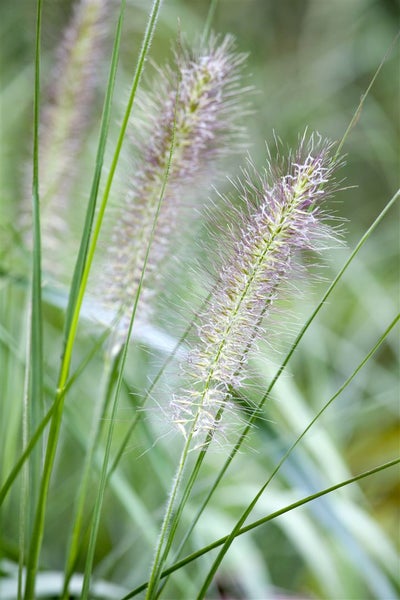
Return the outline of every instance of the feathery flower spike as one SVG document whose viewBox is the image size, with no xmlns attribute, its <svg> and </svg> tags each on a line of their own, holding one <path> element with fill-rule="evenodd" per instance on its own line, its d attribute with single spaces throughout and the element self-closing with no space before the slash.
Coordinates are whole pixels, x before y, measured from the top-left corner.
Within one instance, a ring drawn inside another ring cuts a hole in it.
<svg viewBox="0 0 400 600">
<path fill-rule="evenodd" d="M 134 143 L 139 157 L 130 182 L 130 191 L 114 227 L 111 244 L 106 258 L 107 264 L 103 278 L 105 305 L 121 312 L 121 319 L 118 328 L 118 336 L 123 340 L 127 332 L 132 304 L 136 294 L 144 262 L 145 255 L 168 162 L 174 126 L 174 150 L 167 183 L 146 271 L 146 284 L 141 304 L 141 318 L 148 316 L 150 297 L 155 286 L 161 262 L 167 255 L 172 232 L 176 230 L 179 220 L 178 210 L 183 198 L 188 196 L 190 187 L 202 175 L 209 174 L 214 165 L 215 159 L 238 148 L 242 130 L 237 124 L 240 104 L 239 99 L 243 90 L 239 84 L 240 68 L 246 56 L 234 52 L 233 39 L 228 35 L 221 42 L 215 38 L 195 52 L 179 47 L 175 54 L 176 70 L 168 67 L 158 70 L 159 81 L 152 85 L 152 92 L 141 97 L 140 106 L 143 116 L 140 131 L 133 130 L 135 136 Z"/>
<path fill-rule="evenodd" d="M 296 257 L 299 250 L 319 250 L 321 241 L 333 236 L 331 228 L 323 224 L 321 207 L 323 202 L 332 192 L 335 186 L 332 177 L 337 164 L 330 155 L 332 145 L 315 135 L 308 140 L 303 136 L 296 154 L 290 156 L 285 174 L 284 165 L 273 166 L 270 162 L 262 175 L 245 173 L 244 181 L 238 184 L 238 190 L 248 206 L 248 214 L 239 216 L 242 223 L 240 233 L 231 239 L 231 252 L 222 269 L 215 291 L 207 309 L 200 317 L 198 329 L 199 343 L 192 349 L 185 369 L 193 385 L 185 397 L 174 398 L 172 405 L 175 423 L 187 435 L 201 434 L 216 426 L 215 416 L 230 401 L 230 388 L 241 385 L 248 352 L 265 331 L 265 319 L 279 294 L 282 283 L 291 281 L 299 267 Z M 252 210 L 255 202 L 258 208 Z"/>
<path fill-rule="evenodd" d="M 107 30 L 107 17 L 109 10 L 109 0 L 81 0 L 75 5 L 71 21 L 65 32 L 57 53 L 57 58 L 50 83 L 47 103 L 44 108 L 41 123 L 40 154 L 40 192 L 41 196 L 43 256 L 46 269 L 56 276 L 60 276 L 58 259 L 66 253 L 64 244 L 68 229 L 68 214 L 71 208 L 68 196 L 77 170 L 77 157 L 82 147 L 91 116 L 94 96 L 99 76 L 99 68 L 103 56 L 104 42 Z M 22 226 L 26 231 L 26 242 L 30 247 L 30 215 L 27 210 L 22 216 Z"/>
</svg>

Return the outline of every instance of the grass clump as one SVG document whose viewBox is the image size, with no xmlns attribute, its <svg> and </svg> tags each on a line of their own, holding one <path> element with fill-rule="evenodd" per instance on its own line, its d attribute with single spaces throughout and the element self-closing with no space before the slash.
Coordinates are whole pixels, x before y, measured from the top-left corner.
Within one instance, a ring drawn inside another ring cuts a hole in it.
<svg viewBox="0 0 400 600">
<path fill-rule="evenodd" d="M 19 180 L 4 177 L 1 190 L 5 207 L 0 261 L 1 503 L 1 594 L 6 598 L 157 598 L 276 598 L 283 594 L 313 598 L 395 598 L 399 591 L 391 505 L 399 463 L 393 432 L 398 413 L 394 400 L 396 344 L 392 333 L 399 320 L 390 268 L 382 269 L 376 248 L 394 247 L 384 261 L 395 264 L 393 211 L 399 196 L 389 168 L 390 148 L 371 163 L 382 181 L 381 205 L 376 207 L 363 186 L 365 214 L 352 208 L 369 168 L 355 171 L 368 128 L 383 118 L 378 91 L 392 65 L 384 48 L 372 68 L 360 67 L 354 80 L 364 77 L 361 103 L 352 102 L 347 121 L 340 108 L 316 103 L 327 97 L 326 64 L 348 51 L 346 40 L 337 38 L 336 54 L 331 54 L 329 30 L 317 53 L 310 54 L 306 33 L 316 23 L 329 27 L 322 9 L 309 6 L 295 28 L 281 6 L 268 16 L 281 31 L 280 44 L 269 38 L 269 96 L 253 92 L 264 85 L 259 55 L 251 55 L 261 37 L 241 36 L 236 5 L 230 14 L 238 42 L 227 32 L 225 5 L 212 2 L 204 11 L 154 0 L 147 15 L 137 7 L 94 0 L 78 0 L 63 33 L 59 32 L 48 82 L 47 7 L 37 2 L 33 80 L 32 155 Z M 277 151 L 258 151 L 276 128 L 288 143 L 276 142 Z M 5 128 L 11 154 L 19 155 L 16 123 Z M 164 55 L 171 22 L 177 42 L 170 61 Z M 141 45 L 131 47 L 133 23 L 144 22 Z M 21 84 L 17 80 L 1 93 L 5 104 L 15 97 Z M 297 51 L 285 67 L 291 33 L 297 41 Z M 150 53 L 157 64 L 151 77 L 143 78 Z M 254 140 L 253 159 L 243 158 L 247 138 Z M 368 437 L 369 459 L 355 459 Z M 340 187 L 344 205 L 335 206 L 335 193 Z M 260 23 L 270 4 L 258 5 Z M 303 84 L 311 94 L 302 109 Z M 4 24 L 13 21 L 5 1 Z M 177 28 L 174 10 L 180 9 L 182 22 Z M 211 21 L 224 35 L 211 34 Z M 124 85 L 130 90 L 121 109 Z M 271 111 L 267 126 L 264 105 Z M 347 217 L 349 234 L 341 230 Z"/>
</svg>

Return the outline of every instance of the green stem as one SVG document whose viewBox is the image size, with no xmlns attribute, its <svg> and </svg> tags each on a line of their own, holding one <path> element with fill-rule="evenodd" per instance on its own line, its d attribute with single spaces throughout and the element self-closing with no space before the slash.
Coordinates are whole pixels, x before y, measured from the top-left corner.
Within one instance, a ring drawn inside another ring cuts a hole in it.
<svg viewBox="0 0 400 600">
<path fill-rule="evenodd" d="M 28 437 L 35 430 L 42 416 L 44 410 L 43 395 L 43 329 L 42 296 L 41 251 L 41 231 L 40 208 L 41 202 L 39 186 L 39 142 L 40 108 L 41 33 L 42 13 L 42 0 L 37 4 L 37 21 L 36 44 L 35 73 L 34 122 L 33 149 L 32 211 L 33 215 L 33 231 L 32 282 L 30 316 L 30 338 L 29 343 L 30 357 L 27 363 L 28 375 L 28 394 L 26 395 L 27 427 Z M 34 517 L 33 508 L 37 500 L 39 491 L 40 475 L 42 463 L 41 449 L 37 448 L 30 458 L 28 488 L 30 513 L 28 525 L 30 530 Z"/>
<path fill-rule="evenodd" d="M 176 500 L 181 484 L 185 469 L 186 463 L 190 448 L 193 435 L 191 431 L 185 443 L 176 473 L 164 517 L 150 574 L 145 600 L 151 600 L 157 596 L 157 586 L 160 580 L 162 570 L 166 557 L 165 546 L 165 542 L 174 510 Z"/>
<path fill-rule="evenodd" d="M 42 303 L 41 256 L 40 206 L 39 185 L 39 134 L 40 112 L 40 64 L 41 42 L 42 4 L 42 0 L 38 0 L 37 9 L 35 76 L 34 116 L 33 161 L 32 204 L 33 210 L 33 264 L 31 330 L 31 374 L 30 389 L 32 409 L 32 422 L 36 428 L 38 420 L 37 416 L 42 408 L 43 398 L 43 358 Z"/>
<path fill-rule="evenodd" d="M 32 512 L 32 507 L 29 502 L 29 461 L 23 468 L 20 495 L 20 504 L 19 508 L 20 512 L 19 521 L 19 549 L 20 547 L 18 566 L 18 587 L 17 596 L 18 600 L 22 600 L 23 592 L 23 575 L 26 558 L 25 556 L 26 548 L 26 542 L 28 531 L 27 525 L 33 523 Z M 28 424 L 29 416 L 29 357 L 31 350 L 31 344 L 29 338 L 26 343 L 25 372 L 23 399 L 22 422 L 22 438 L 24 447 L 28 444 L 30 433 L 30 429 Z M 30 313 L 28 319 L 32 318 Z M 38 454 L 38 449 L 36 448 L 36 454 Z M 15 356 L 18 357 L 18 351 Z M 29 520 L 27 517 L 29 513 Z"/>
<path fill-rule="evenodd" d="M 31 294 L 29 356 L 26 366 L 26 374 L 27 390 L 25 406 L 25 413 L 27 417 L 23 425 L 24 437 L 30 436 L 40 421 L 43 410 L 43 330 L 42 297 L 41 252 L 40 200 L 39 183 L 39 144 L 41 53 L 42 5 L 42 0 L 37 1 L 36 28 L 35 61 L 34 105 L 33 158 L 32 200 L 33 230 L 32 283 Z M 39 495 L 39 487 L 41 463 L 41 453 L 39 447 L 31 454 L 27 475 L 24 479 L 21 491 L 21 545 L 21 556 L 19 570 L 18 597 L 22 596 L 21 575 L 21 562 L 24 554 L 25 536 L 22 528 L 27 524 L 30 531 L 35 517 L 31 515 L 27 522 L 25 513 L 29 493 L 31 501 L 28 506 L 33 508 Z"/>
<path fill-rule="evenodd" d="M 79 489 L 77 493 L 75 511 L 72 532 L 66 564 L 63 591 L 61 596 L 62 600 L 68 600 L 69 596 L 68 588 L 72 576 L 74 572 L 82 538 L 82 527 L 84 511 L 87 497 L 88 486 L 95 462 L 95 455 L 104 422 L 104 418 L 110 400 L 116 373 L 118 368 L 120 354 L 111 357 L 107 355 L 103 379 L 103 388 L 102 401 L 97 404 L 92 416 L 93 428 L 89 440 L 85 449 L 85 459 Z"/>
</svg>

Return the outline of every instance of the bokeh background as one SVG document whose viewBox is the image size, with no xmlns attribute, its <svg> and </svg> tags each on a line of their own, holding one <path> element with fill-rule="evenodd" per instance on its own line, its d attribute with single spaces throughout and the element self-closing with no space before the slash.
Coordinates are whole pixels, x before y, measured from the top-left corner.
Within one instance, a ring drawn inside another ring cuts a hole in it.
<svg viewBox="0 0 400 600">
<path fill-rule="evenodd" d="M 293 145 L 305 128 L 340 141 L 372 78 L 399 30 L 399 2 L 388 0 L 218 0 L 213 20 L 214 32 L 234 34 L 239 50 L 249 54 L 243 82 L 256 90 L 250 95 L 251 112 L 245 118 L 251 155 L 258 166 L 263 164 L 266 142 L 272 145 L 275 131 L 285 145 Z M 342 599 L 394 598 L 399 589 L 393 574 L 397 569 L 399 470 L 392 470 L 268 525 L 235 544 L 209 598 L 321 598 Z M 227 532 L 244 504 L 265 480 L 281 453 L 357 365 L 398 311 L 399 215 L 395 207 L 373 234 L 301 344 L 286 375 L 276 389 L 247 447 L 236 461 L 194 537 L 191 550 Z M 0 426 L 2 471 L 6 474 L 18 455 L 20 432 L 20 400 L 23 394 L 22 364 L 11 358 L 12 346 L 20 357 L 24 332 L 27 261 L 18 237 L 18 221 L 25 192 L 24 175 L 31 153 L 35 2 L 0 0 L 1 55 L 1 137 L 0 228 L 2 393 Z M 290 501 L 399 455 L 398 335 L 392 334 L 371 362 L 320 421 L 295 454 L 257 508 L 254 519 Z M 346 188 L 332 202 L 332 209 L 344 222 L 345 247 L 335 250 L 319 281 L 308 287 L 306 297 L 288 306 L 298 317 L 289 325 L 294 334 L 355 244 L 399 187 L 399 117 L 399 41 L 390 52 L 344 145 L 345 163 L 340 174 Z M 146 577 L 155 531 L 145 523 L 159 521 L 181 440 L 176 436 L 161 437 L 160 417 L 151 412 L 145 418 L 106 499 L 97 555 L 97 575 L 131 589 Z M 62 570 L 71 509 L 85 447 L 85 436 L 102 367 L 100 359 L 79 381 L 70 405 L 54 478 L 42 566 L 55 571 Z M 199 38 L 209 9 L 209 0 L 165 0 L 150 56 L 161 65 L 168 58 L 179 31 L 190 41 Z M 116 436 L 121 439 L 144 387 L 163 357 L 156 339 L 133 348 Z M 115 106 L 115 127 L 128 90 L 150 2 L 128 1 Z M 72 3 L 64 0 L 44 2 L 42 81 L 46 90 L 61 33 L 70 18 Z M 50 382 L 55 376 L 64 314 L 50 284 L 46 298 L 46 369 Z M 288 342 L 285 338 L 264 346 L 254 364 L 254 397 L 264 390 Z M 17 491 L 4 510 L 0 552 L 10 561 L 18 560 L 18 496 Z M 173 335 L 173 325 L 183 327 L 184 314 L 170 315 L 176 299 L 173 281 L 165 295 L 173 298 L 162 307 L 157 326 Z M 201 567 L 192 567 L 170 587 L 170 597 L 190 600 L 189 582 L 202 574 Z M 190 507 L 192 511 L 224 457 L 223 451 L 212 456 Z M 78 340 L 77 360 L 85 354 L 98 333 L 92 323 Z M 201 283 L 184 280 L 179 287 L 179 306 L 185 306 L 185 289 L 195 290 Z M 244 159 L 235 155 L 226 166 L 226 175 L 236 177 Z M 94 118 L 85 165 L 88 169 L 98 121 Z M 79 218 L 71 233 L 79 235 Z M 79 190 L 84 203 L 85 183 Z M 80 567 L 84 563 L 85 549 L 83 544 Z M 188 250 L 183 238 L 181 255 Z M 98 108 L 103 100 L 99 89 Z"/>
</svg>

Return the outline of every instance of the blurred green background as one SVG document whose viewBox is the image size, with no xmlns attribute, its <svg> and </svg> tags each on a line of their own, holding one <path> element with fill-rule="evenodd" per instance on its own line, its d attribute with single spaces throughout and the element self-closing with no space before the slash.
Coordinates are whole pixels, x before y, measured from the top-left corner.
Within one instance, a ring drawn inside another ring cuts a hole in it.
<svg viewBox="0 0 400 600">
<path fill-rule="evenodd" d="M 293 145 L 306 127 L 334 140 L 341 139 L 367 87 L 399 29 L 399 2 L 392 0 L 218 0 L 212 30 L 235 35 L 238 49 L 249 54 L 243 85 L 255 86 L 251 97 L 252 113 L 246 117 L 250 152 L 256 164 L 263 165 L 265 142 L 272 144 L 275 131 L 287 145 Z M 261 421 L 201 523 L 191 549 L 228 532 L 244 501 L 249 500 L 270 472 L 283 450 L 356 366 L 398 311 L 399 225 L 397 208 L 379 226 L 310 330 L 266 408 L 265 421 Z M 399 470 L 393 469 L 354 488 L 263 528 L 235 545 L 220 576 L 220 589 L 233 597 L 258 599 L 277 597 L 276 587 L 296 597 L 387 600 L 398 587 L 392 573 L 399 568 L 393 553 L 399 526 Z M 259 506 L 255 518 L 301 496 L 399 455 L 398 335 L 392 334 L 373 360 L 312 431 Z M 400 118 L 399 51 L 398 41 L 383 67 L 344 146 L 347 161 L 340 173 L 346 188 L 332 202 L 332 209 L 345 221 L 346 248 L 333 251 L 329 265 L 321 271 L 324 279 L 307 289 L 308 298 L 290 306 L 299 316 L 292 328 L 295 332 L 357 241 L 399 187 Z M 107 497 L 97 557 L 97 574 L 130 589 L 146 577 L 155 531 L 138 527 L 151 517 L 159 520 L 181 439 L 161 436 L 160 417 L 149 413 L 122 462 L 120 475 Z M 23 192 L 23 174 L 31 153 L 31 137 L 35 4 L 30 0 L 1 0 L 1 100 L 0 271 L 22 278 L 27 264 L 16 258 L 18 246 L 15 235 Z M 69 516 L 85 445 L 85 433 L 103 364 L 99 359 L 79 382 L 73 396 L 54 479 L 42 566 L 62 570 Z M 1 464 L 6 474 L 18 455 L 20 429 L 18 403 L 23 393 L 22 366 L 12 358 L 11 347 L 21 357 L 25 318 L 25 288 L 2 276 L 0 312 L 2 334 Z M 209 7 L 208 0 L 165 0 L 151 51 L 151 58 L 162 65 L 180 31 L 189 40 L 199 38 Z M 145 25 L 150 2 L 129 0 L 127 8 L 116 107 L 123 105 Z M 129 423 L 132 407 L 162 358 L 150 344 L 133 349 L 116 437 L 120 440 Z M 46 85 L 62 31 L 71 15 L 71 2 L 54 0 L 44 3 L 42 82 Z M 46 306 L 46 369 L 50 383 L 55 379 L 63 313 L 49 302 Z M 4 510 L 3 555 L 15 561 L 18 533 L 17 492 Z M 267 346 L 254 365 L 256 394 L 267 386 L 274 369 L 268 361 L 271 350 Z M 98 333 L 91 327 L 78 339 L 77 358 L 83 356 Z M 201 483 L 205 488 L 225 456 L 222 451 L 210 460 Z M 171 586 L 170 597 L 191 600 L 187 578 Z M 277 365 L 288 342 L 276 341 L 271 363 Z M 227 174 L 235 178 L 244 159 L 232 157 Z M 202 569 L 192 566 L 187 572 L 194 581 Z M 165 308 L 158 323 L 174 321 Z M 200 485 L 191 505 L 192 512 L 203 491 Z M 226 598 L 214 588 L 209 598 Z"/>
</svg>

